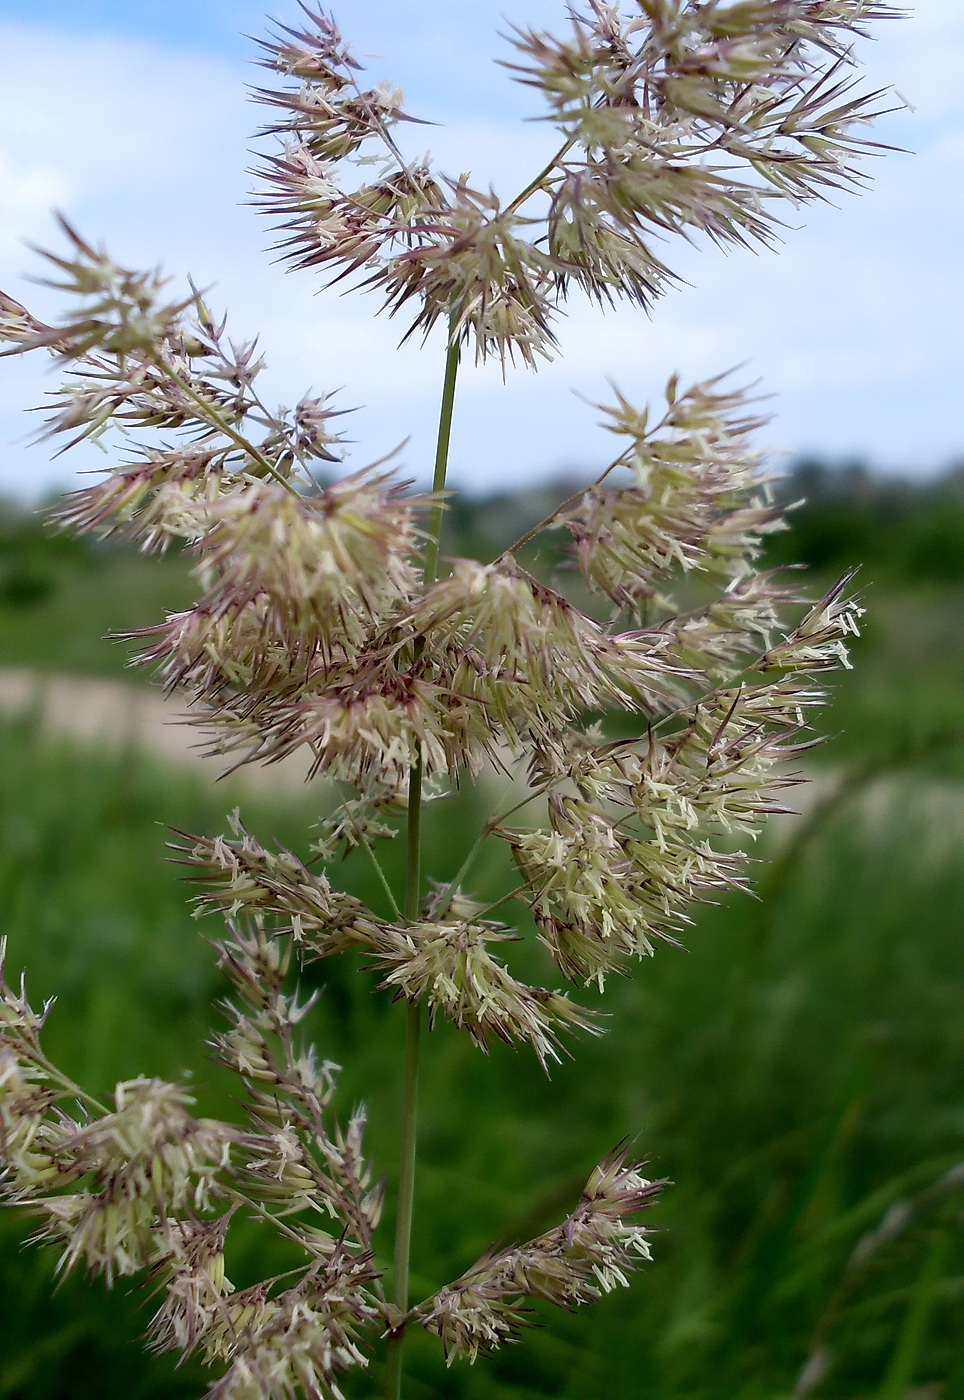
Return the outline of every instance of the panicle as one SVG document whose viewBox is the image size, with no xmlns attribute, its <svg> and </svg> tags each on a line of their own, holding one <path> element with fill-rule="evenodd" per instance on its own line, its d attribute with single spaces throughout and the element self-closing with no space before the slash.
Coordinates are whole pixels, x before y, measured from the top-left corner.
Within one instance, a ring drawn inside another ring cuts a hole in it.
<svg viewBox="0 0 964 1400">
<path fill-rule="evenodd" d="M 287 986 L 295 946 L 292 940 L 270 933 L 258 917 L 245 923 L 229 924 L 227 936 L 217 944 L 221 965 L 236 995 L 221 1004 L 229 1027 L 211 1041 L 218 1060 L 241 1078 L 248 1092 L 247 1112 L 254 1131 L 239 1138 L 247 1153 L 235 1171 L 246 1197 L 277 1216 L 310 1216 L 289 1228 L 301 1241 L 310 1258 L 331 1257 L 331 1236 L 314 1224 L 318 1217 L 341 1220 L 345 1246 L 369 1252 L 382 1205 L 382 1186 L 373 1184 L 362 1150 L 365 1110 L 355 1110 L 346 1128 L 327 1120 L 339 1066 L 330 1061 L 319 1062 L 314 1047 L 300 1043 L 303 1025 L 317 999 L 317 993 L 301 1000 L 297 985 Z"/>
<path fill-rule="evenodd" d="M 190 1355 L 222 1315 L 223 1300 L 235 1290 L 225 1274 L 224 1246 L 227 1229 L 231 1216 L 227 1214 L 215 1220 L 188 1220 L 171 1223 L 164 1246 L 152 1267 L 150 1280 L 165 1293 L 164 1301 L 152 1319 L 147 1333 L 150 1350 L 158 1352 L 176 1351 L 183 1356 Z"/>
<path fill-rule="evenodd" d="M 63 1152 L 64 1144 L 78 1125 L 65 1109 L 65 1102 L 77 1110 L 77 1098 L 56 1080 L 41 1051 L 40 1038 L 50 1004 L 37 1013 L 29 1003 L 22 982 L 19 992 L 8 986 L 5 976 L 6 939 L 0 939 L 0 1196 L 13 1201 L 31 1199 L 35 1192 L 55 1190 L 76 1180 L 78 1173 Z"/>
<path fill-rule="evenodd" d="M 365 794 L 401 790 L 420 754 L 426 779 L 457 774 L 463 768 L 476 775 L 494 746 L 493 725 L 478 697 L 458 692 L 444 675 L 434 675 L 434 657 L 425 653 L 409 669 L 399 670 L 392 656 L 373 652 L 354 667 L 304 689 L 302 695 L 281 706 L 258 727 L 240 727 L 236 744 L 255 756 L 271 760 L 284 757 L 307 744 L 314 754 L 311 776 L 319 772 L 360 789 Z"/>
<path fill-rule="evenodd" d="M 656 596 L 668 574 L 697 572 L 724 579 L 748 575 L 766 534 L 781 528 L 781 512 L 767 501 L 760 470 L 762 455 L 750 449 L 750 438 L 763 422 L 750 412 L 746 391 L 723 389 L 718 378 L 680 392 L 675 377 L 666 388 L 666 413 L 653 425 L 648 410 L 640 412 L 619 394 L 617 406 L 605 409 L 609 430 L 631 440 L 619 463 L 631 469 L 635 483 L 624 488 L 596 485 L 552 521 L 572 533 L 576 558 L 588 585 L 600 591 L 620 607 L 636 609 Z"/>
<path fill-rule="evenodd" d="M 362 470 L 309 497 L 297 496 L 273 483 L 251 483 L 225 496 L 209 510 L 208 529 L 200 545 L 201 570 L 211 580 L 207 601 L 214 611 L 239 609 L 259 598 L 266 599 L 270 622 L 279 633 L 311 626 L 323 636 L 359 640 L 378 621 L 412 598 L 416 579 L 412 558 L 416 543 L 415 512 L 423 502 L 402 496 L 403 486 Z"/>
<path fill-rule="evenodd" d="M 325 874 L 313 874 L 291 851 L 270 852 L 244 829 L 236 812 L 233 819 L 235 838 L 210 838 L 178 833 L 184 844 L 173 845 L 178 860 L 199 873 L 191 878 L 203 888 L 194 900 L 199 914 L 217 910 L 231 921 L 241 916 L 267 916 L 274 920 L 280 933 L 288 934 L 314 956 L 323 956 L 355 946 L 372 947 L 380 924 L 361 901 L 332 887 Z"/>
<path fill-rule="evenodd" d="M 292 267 L 330 269 L 334 281 L 363 269 L 377 282 L 383 268 L 409 249 L 429 240 L 437 225 L 450 223 L 450 203 L 427 163 L 403 160 L 391 130 L 406 117 L 401 90 L 390 83 L 362 90 L 358 76 L 361 70 L 328 15 L 307 12 L 310 26 L 300 31 L 284 27 L 276 41 L 265 43 L 263 66 L 282 79 L 281 87 L 259 90 L 255 96 L 279 116 L 267 130 L 284 138 L 281 153 L 264 155 L 256 172 L 262 185 L 254 203 L 276 221 L 281 237 L 275 248 Z M 374 163 L 381 167 L 373 182 L 360 175 Z"/>
<path fill-rule="evenodd" d="M 10 346 L 5 355 L 35 348 L 51 349 L 63 362 L 82 361 L 95 350 L 122 362 L 148 354 L 159 344 L 178 337 L 184 312 L 194 304 L 194 296 L 168 302 L 162 295 L 169 282 L 157 269 L 147 272 L 132 271 L 115 262 L 103 248 L 94 248 L 60 215 L 57 221 L 68 240 L 74 257 L 38 250 L 55 271 L 43 284 L 79 299 L 77 314 L 59 326 L 46 326 L 5 296 L 1 305 L 5 314 L 0 326 Z"/>
<path fill-rule="evenodd" d="M 234 708 L 244 702 L 245 711 L 261 709 L 266 703 L 301 691 L 325 660 L 318 657 L 319 638 L 279 635 L 272 626 L 266 598 L 260 597 L 240 608 L 218 608 L 202 601 L 187 610 L 168 614 L 163 623 L 124 634 L 124 640 L 144 645 L 136 660 L 138 664 L 154 669 L 161 684 L 169 692 L 185 692 L 202 706 Z"/>
<path fill-rule="evenodd" d="M 797 740 L 809 710 L 825 698 L 801 676 L 790 675 L 776 681 L 710 691 L 681 715 L 677 730 L 666 737 L 599 743 L 562 734 L 539 748 L 534 760 L 534 777 L 549 794 L 549 830 L 498 831 L 509 844 L 527 886 L 527 897 L 543 938 L 565 975 L 602 984 L 607 973 L 620 970 L 628 958 L 652 955 L 655 940 L 673 941 L 687 919 L 686 906 L 743 886 L 744 851 L 714 849 L 712 839 L 737 833 L 756 837 L 768 815 L 788 811 L 777 794 L 801 780 L 782 766 L 811 745 Z"/>
<path fill-rule="evenodd" d="M 82 1260 L 92 1272 L 104 1272 L 109 1280 L 138 1271 L 151 1261 L 160 1240 L 165 1242 L 179 1214 L 208 1210 L 219 1195 L 219 1177 L 227 1166 L 236 1131 L 212 1120 L 196 1119 L 187 1111 L 193 1101 L 182 1087 L 154 1079 L 140 1078 L 118 1084 L 115 1094 L 115 1111 L 78 1127 L 64 1140 L 61 1150 L 79 1177 L 88 1179 L 84 1189 L 31 1202 L 33 1209 L 46 1220 L 40 1238 L 64 1244 L 61 1267 L 68 1270 Z"/>
<path fill-rule="evenodd" d="M 583 15 L 571 7 L 572 29 L 568 38 L 512 27 L 518 62 L 507 64 L 519 81 L 539 89 L 565 142 L 551 163 L 509 204 L 472 188 L 467 175 L 452 181 L 402 157 L 392 132 L 397 122 L 409 121 L 396 88 L 361 89 L 358 66 L 327 17 L 312 14 L 305 30 L 288 29 L 265 47 L 265 66 L 282 78 L 282 87 L 257 94 L 279 117 L 268 130 L 283 137 L 282 151 L 261 160 L 259 206 L 280 221 L 279 253 L 295 267 L 331 268 L 334 279 L 358 272 L 363 285 L 379 289 L 392 313 L 413 303 L 411 334 L 452 316 L 455 334 L 475 343 L 476 355 L 535 365 L 554 348 L 553 318 L 560 298 L 575 285 L 602 303 L 624 296 L 646 307 L 676 278 L 654 246 L 667 236 L 706 236 L 723 246 L 772 241 L 780 224 L 774 206 L 783 200 L 799 205 L 861 181 L 859 158 L 875 148 L 862 131 L 880 112 L 880 94 L 859 91 L 850 75 L 849 36 L 895 11 L 850 0 L 752 0 L 736 5 L 648 2 L 626 15 L 617 5 L 594 0 Z M 380 160 L 379 178 L 369 181 L 351 174 Z M 537 196 L 544 207 L 532 215 L 525 207 Z"/>
<path fill-rule="evenodd" d="M 422 238 L 374 270 L 365 284 L 380 288 L 392 315 L 413 300 L 419 307 L 406 337 L 420 330 L 426 335 L 438 321 L 450 324 L 450 339 L 474 340 L 477 362 L 496 354 L 503 366 L 517 357 L 532 369 L 550 356 L 555 343 L 552 322 L 553 261 L 523 233 L 532 221 L 502 209 L 496 196 L 471 189 L 463 178 L 453 186 L 451 200 L 433 216 Z"/>
<path fill-rule="evenodd" d="M 516 589 L 524 577 L 508 556 L 476 574 L 487 580 L 477 643 L 466 604 L 425 619 L 479 649 L 495 676 L 511 678 L 511 647 L 527 662 L 527 645 L 551 660 L 552 675 L 526 676 L 543 725 L 516 725 L 529 757 L 533 793 L 548 795 L 549 829 L 496 830 L 511 846 L 539 932 L 566 976 L 600 984 L 629 959 L 653 954 L 656 939 L 673 941 L 689 919 L 686 906 L 744 886 L 745 853 L 729 846 L 733 833 L 756 838 L 767 816 L 786 811 L 780 791 L 802 780 L 783 766 L 811 745 L 800 738 L 810 710 L 825 699 L 811 678 L 829 667 L 847 663 L 846 641 L 856 633 L 860 607 L 846 596 L 847 575 L 794 625 L 790 619 L 806 601 L 756 564 L 765 535 L 782 527 L 782 512 L 770 504 L 748 436 L 759 426 L 744 392 L 726 390 L 717 379 L 681 392 L 674 378 L 667 387 L 667 410 L 657 423 L 622 397 L 609 412 L 610 428 L 631 444 L 584 497 L 564 503 L 529 535 L 564 524 L 572 532 L 585 580 L 619 607 L 648 612 L 655 624 L 648 630 L 620 634 L 602 628 L 606 648 L 631 647 L 653 670 L 647 705 L 652 724 L 645 738 L 610 742 L 572 726 L 579 711 L 602 702 L 587 686 L 559 695 L 577 659 L 584 680 L 593 626 L 573 610 L 558 616 L 582 620 L 583 631 L 543 630 L 510 593 L 497 618 L 490 575 L 509 566 Z M 698 575 L 712 601 L 675 616 L 663 586 L 672 573 Z M 458 561 L 452 576 L 426 597 L 425 608 L 454 595 L 469 573 Z M 600 486 L 616 465 L 631 469 L 636 483 L 620 489 Z M 612 695 L 626 709 L 626 695 Z"/>
<path fill-rule="evenodd" d="M 76 1126 L 58 1106 L 62 1096 L 42 1068 L 26 1059 L 0 1033 L 0 1195 L 9 1200 L 29 1199 L 35 1191 L 51 1190 L 76 1180 L 76 1174 L 62 1154 L 64 1143 Z"/>
<path fill-rule="evenodd" d="M 615 702 L 630 708 L 658 708 L 672 690 L 678 671 L 660 657 L 666 639 L 658 634 L 632 637 L 612 635 L 553 590 L 523 570 L 509 554 L 486 566 L 465 558 L 454 560 L 451 574 L 434 585 L 410 615 L 417 633 L 428 638 L 430 646 L 456 644 L 463 664 L 457 681 L 472 684 L 472 690 L 502 722 L 503 738 L 511 743 L 521 734 L 572 718 L 583 709 L 597 709 Z"/>
<path fill-rule="evenodd" d="M 771 241 L 779 222 L 771 204 L 779 198 L 802 204 L 860 180 L 859 157 L 874 148 L 861 131 L 879 112 L 879 93 L 857 91 L 845 68 L 852 62 L 847 35 L 862 32 L 862 21 L 895 15 L 890 6 L 818 0 L 752 0 L 740 5 L 646 2 L 633 14 L 595 0 L 584 14 L 571 9 L 572 29 L 568 39 L 514 27 L 510 36 L 519 60 L 507 65 L 519 81 L 542 92 L 552 119 L 568 140 L 547 187 L 550 199 L 548 251 L 555 261 L 560 288 L 572 281 L 603 301 L 618 294 L 647 305 L 671 277 L 651 246 L 662 235 L 703 233 L 722 245 Z"/>
<path fill-rule="evenodd" d="M 654 939 L 675 940 L 669 930 L 674 926 L 673 878 L 678 881 L 681 871 L 674 867 L 655 885 L 653 869 L 641 870 L 633 860 L 633 852 L 624 836 L 604 815 L 588 803 L 564 797 L 551 802 L 552 829 L 500 832 L 510 844 L 515 861 L 528 887 L 527 898 L 544 942 L 566 976 L 603 986 L 606 974 L 621 969 L 627 959 L 653 955 Z"/>
<path fill-rule="evenodd" d="M 129 637 L 149 644 L 139 660 L 157 667 L 168 690 L 187 690 L 196 707 L 189 718 L 212 732 L 214 752 L 241 753 L 241 762 L 282 757 L 305 744 L 314 745 L 316 765 L 354 783 L 367 771 L 374 787 L 397 787 L 405 754 L 434 723 L 453 732 L 441 735 L 444 768 L 462 736 L 454 709 L 417 678 L 398 671 L 382 634 L 393 614 L 408 608 L 417 589 L 415 515 L 422 501 L 402 497 L 399 484 L 363 471 L 307 498 L 270 483 L 247 481 L 205 507 L 205 529 L 196 546 L 204 595 L 196 606 Z"/>
<path fill-rule="evenodd" d="M 619 1149 L 595 1169 L 574 1212 L 558 1227 L 522 1245 L 488 1253 L 454 1283 L 441 1290 L 418 1310 L 424 1326 L 441 1338 L 449 1364 L 458 1357 L 473 1361 L 486 1355 L 534 1320 L 523 1304 L 535 1300 L 570 1309 L 628 1284 L 628 1273 L 650 1258 L 649 1229 L 628 1219 L 653 1204 L 665 1182 L 651 1182 L 642 1176 L 642 1164 L 628 1163 L 628 1149 Z"/>
<path fill-rule="evenodd" d="M 590 1012 L 571 1003 L 563 994 L 522 984 L 488 951 L 488 944 L 513 938 L 501 925 L 452 919 L 383 929 L 379 935 L 374 966 L 387 974 L 381 986 L 414 1003 L 426 1001 L 431 1025 L 439 1014 L 468 1032 L 484 1052 L 494 1038 L 509 1044 L 522 1040 L 531 1043 L 545 1069 L 547 1059 L 559 1060 L 558 1039 L 560 1031 L 586 1030 L 598 1034 Z"/>
<path fill-rule="evenodd" d="M 71 445 L 116 431 L 136 445 L 121 467 L 64 500 L 59 519 L 68 529 L 135 538 L 149 552 L 184 543 L 195 556 L 199 603 L 138 634 L 168 689 L 186 692 L 215 752 L 271 763 L 306 747 L 311 769 L 351 789 L 342 806 L 321 822 L 312 854 L 324 862 L 393 833 L 411 790 L 425 797 L 491 767 L 528 766 L 527 797 L 487 823 L 461 872 L 408 918 L 382 919 L 287 850 L 267 850 L 234 819 L 231 838 L 180 836 L 175 851 L 197 885 L 196 910 L 225 918 L 215 949 L 230 990 L 211 1049 L 244 1088 L 244 1127 L 195 1117 L 184 1087 L 143 1077 L 118 1084 L 111 1112 L 58 1072 L 40 1049 L 41 1014 L 0 978 L 0 1193 L 38 1213 L 67 1270 L 79 1262 L 112 1278 L 147 1268 L 164 1298 L 150 1326 L 150 1344 L 228 1367 L 205 1400 L 343 1400 L 340 1375 L 366 1364 L 365 1334 L 421 1323 L 441 1338 L 448 1359 L 485 1355 L 528 1323 L 533 1301 L 571 1308 L 627 1283 L 629 1271 L 649 1256 L 649 1232 L 635 1218 L 660 1192 L 623 1148 L 604 1159 L 564 1224 L 524 1244 L 491 1250 L 458 1280 L 406 1315 L 386 1302 L 372 1250 L 384 1198 L 364 1155 L 365 1110 L 339 1121 L 332 1109 L 339 1069 L 304 1038 L 318 994 L 303 995 L 293 975 L 307 961 L 360 950 L 388 990 L 467 1031 L 477 1045 L 530 1043 L 543 1066 L 560 1057 L 563 1032 L 598 1030 L 592 1015 L 559 992 L 519 982 L 492 948 L 513 936 L 458 887 L 483 839 L 494 832 L 510 846 L 539 935 L 565 977 L 597 984 L 681 933 L 692 905 L 744 887 L 747 858 L 735 839 L 756 837 L 793 782 L 810 710 L 825 699 L 814 678 L 847 660 L 861 611 L 843 579 L 813 606 L 757 564 L 768 534 L 783 527 L 752 439 L 762 423 L 749 396 L 716 378 L 683 390 L 671 379 L 660 417 L 618 395 L 604 421 L 623 449 L 601 476 L 491 564 L 458 558 L 436 579 L 438 498 L 416 498 L 379 465 L 323 485 L 342 441 L 330 397 L 307 392 L 293 407 L 266 408 L 256 382 L 265 366 L 256 341 L 232 343 L 197 289 L 178 300 L 159 271 L 128 270 L 61 220 L 69 252 L 44 255 L 75 310 L 50 326 L 0 292 L 0 354 L 45 348 L 66 371 L 42 433 Z M 411 315 L 410 335 L 447 323 L 450 347 L 533 366 L 554 350 L 554 316 L 570 288 L 648 306 L 674 278 L 657 242 L 673 235 L 739 246 L 773 238 L 778 201 L 799 205 L 855 183 L 881 95 L 859 93 L 849 74 L 851 36 L 895 11 L 878 0 L 589 0 L 565 39 L 515 28 L 516 78 L 541 92 L 564 144 L 542 172 L 509 203 L 400 154 L 395 128 L 409 119 L 397 87 L 361 85 L 361 68 L 328 15 L 303 3 L 301 27 L 281 26 L 262 53 L 279 86 L 257 92 L 283 145 L 261 161 L 258 205 L 278 221 L 281 259 L 377 290 L 389 312 Z M 226 1233 L 237 1210 L 273 1223 L 307 1258 L 300 1268 L 237 1293 L 225 1275 Z M 520 565 L 516 554 L 543 530 L 565 528 L 592 602 L 590 616 Z M 615 707 L 637 718 L 634 737 L 609 739 L 601 713 Z M 542 829 L 503 824 L 536 797 L 545 807 Z M 417 519 L 432 504 L 432 549 L 423 555 Z"/>
<path fill-rule="evenodd" d="M 424 232 L 447 219 L 448 200 L 427 164 L 387 168 L 379 181 L 343 194 L 335 182 L 336 168 L 329 158 L 317 154 L 318 141 L 297 138 L 286 141 L 282 154 L 264 157 L 259 173 L 265 187 L 254 203 L 264 212 L 282 221 L 275 227 L 284 235 L 275 247 L 294 269 L 331 269 L 335 282 L 356 272 L 380 268 L 382 250 L 398 242 L 404 250 L 420 242 Z"/>
<path fill-rule="evenodd" d="M 336 1378 L 348 1371 L 368 1364 L 361 1347 L 362 1335 L 376 1323 L 380 1314 L 368 1288 L 377 1276 L 370 1261 L 338 1249 L 326 1263 L 317 1265 L 293 1287 L 268 1298 L 263 1286 L 236 1294 L 224 1302 L 204 1342 L 208 1361 L 229 1360 L 229 1370 L 206 1392 L 205 1400 L 299 1400 L 306 1395 L 324 1400 L 345 1400 Z"/>
<path fill-rule="evenodd" d="M 144 460 L 113 472 L 97 485 L 66 494 L 53 516 L 64 528 L 76 533 L 94 533 L 103 538 L 115 535 L 139 539 L 145 552 L 164 552 L 174 541 L 194 543 L 203 535 L 208 523 L 208 509 L 223 489 L 223 461 L 220 452 L 195 450 L 173 451 L 146 449 Z"/>
<path fill-rule="evenodd" d="M 66 372 L 40 437 L 66 436 L 63 452 L 85 439 L 100 440 L 112 429 L 128 440 L 134 432 L 179 434 L 186 440 L 176 447 L 168 439 L 147 443 L 140 452 L 145 461 L 122 469 L 101 486 L 74 495 L 67 519 L 74 528 L 103 530 L 118 512 L 123 523 L 146 501 L 153 501 L 156 514 L 173 481 L 184 484 L 200 475 L 212 489 L 219 472 L 225 486 L 270 478 L 285 485 L 297 469 L 311 490 L 317 489 L 311 465 L 339 460 L 340 435 L 332 430 L 331 420 L 340 415 L 324 395 L 305 394 L 293 410 L 266 408 L 254 384 L 265 365 L 255 341 L 236 343 L 226 338 L 226 319 L 216 323 L 201 293 L 191 283 L 189 296 L 171 301 L 164 296 L 167 281 L 157 272 L 145 273 L 125 268 L 84 241 L 68 223 L 60 220 L 74 255 L 41 254 L 65 274 L 65 280 L 51 284 L 79 299 L 79 308 L 56 325 L 45 325 L 11 299 L 0 293 L 0 339 L 9 342 L 5 355 L 43 347 L 59 359 Z M 191 511 L 187 540 L 197 536 Z"/>
<path fill-rule="evenodd" d="M 375 786 L 362 797 L 346 797 L 335 810 L 315 825 L 319 835 L 311 846 L 312 854 L 324 863 L 332 863 L 339 853 L 380 840 L 393 839 L 398 833 L 398 826 L 389 824 L 388 817 L 407 803 L 407 792 L 402 788 L 392 785 L 381 788 Z"/>
<path fill-rule="evenodd" d="M 864 612 L 856 598 L 846 596 L 845 590 L 856 574 L 850 573 L 839 580 L 786 637 L 767 650 L 759 668 L 764 671 L 802 672 L 806 673 L 819 672 L 841 666 L 850 669 L 847 639 L 859 637 L 859 620 Z"/>
<path fill-rule="evenodd" d="M 720 682 L 740 673 L 745 663 L 768 648 L 772 639 L 779 634 L 788 609 L 803 606 L 808 601 L 795 590 L 778 581 L 773 570 L 734 577 L 722 593 L 705 606 L 667 620 L 660 625 L 669 638 L 667 653 L 686 668 L 704 673 L 711 680 Z"/>
</svg>

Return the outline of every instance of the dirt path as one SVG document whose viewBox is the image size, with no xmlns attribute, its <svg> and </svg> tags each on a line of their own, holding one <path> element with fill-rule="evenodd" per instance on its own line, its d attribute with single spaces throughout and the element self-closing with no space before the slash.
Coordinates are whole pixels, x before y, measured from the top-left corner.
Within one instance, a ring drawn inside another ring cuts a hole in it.
<svg viewBox="0 0 964 1400">
<path fill-rule="evenodd" d="M 0 714 L 36 712 L 45 731 L 79 742 L 84 747 L 116 749 L 136 748 L 167 764 L 192 772 L 213 783 L 219 779 L 228 766 L 224 759 L 205 756 L 198 749 L 200 734 L 184 720 L 185 703 L 148 686 L 121 681 L 16 668 L 0 668 Z M 309 760 L 301 753 L 272 766 L 247 766 L 232 776 L 231 782 L 250 792 L 292 792 L 304 785 Z M 770 834 L 779 841 L 786 838 L 819 800 L 834 789 L 835 774 L 825 769 L 813 775 L 816 780 L 788 793 L 795 815 L 771 819 Z M 860 804 L 871 817 L 875 807 L 886 808 L 890 783 L 878 780 Z M 492 774 L 500 792 L 504 794 L 504 776 Z M 961 819 L 959 811 L 954 827 L 959 828 Z M 959 805 L 959 788 L 954 791 Z"/>
<path fill-rule="evenodd" d="M 170 765 L 191 771 L 214 783 L 228 766 L 224 759 L 205 756 L 198 749 L 200 734 L 184 720 L 185 703 L 146 686 L 119 681 L 24 669 L 0 668 L 0 712 L 10 714 L 28 711 L 39 715 L 41 726 L 50 733 L 77 740 L 84 746 L 114 749 L 137 748 Z M 300 754 L 268 767 L 247 767 L 233 776 L 236 782 L 257 790 L 287 790 L 303 785 L 309 764 Z"/>
</svg>

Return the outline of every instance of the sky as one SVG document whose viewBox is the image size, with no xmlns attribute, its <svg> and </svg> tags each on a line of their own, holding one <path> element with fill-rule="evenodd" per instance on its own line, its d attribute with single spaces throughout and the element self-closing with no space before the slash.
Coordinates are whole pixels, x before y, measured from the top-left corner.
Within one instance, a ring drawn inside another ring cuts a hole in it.
<svg viewBox="0 0 964 1400">
<path fill-rule="evenodd" d="M 656 399 L 670 373 L 691 382 L 742 364 L 740 375 L 773 396 L 765 443 L 777 453 L 864 459 L 880 470 L 929 473 L 964 457 L 963 327 L 964 323 L 964 7 L 959 0 L 920 0 L 911 18 L 876 26 L 877 39 L 859 49 L 871 86 L 893 86 L 908 107 L 881 122 L 875 135 L 903 149 L 867 163 L 874 180 L 868 192 L 794 214 L 777 251 L 673 250 L 687 285 L 666 295 L 649 315 L 629 307 L 606 313 L 584 301 L 570 301 L 557 360 L 538 371 L 466 366 L 460 375 L 451 475 L 462 486 L 484 491 L 591 469 L 608 457 L 594 404 L 606 401 L 612 383 L 633 400 Z M 117 260 L 195 277 L 241 340 L 260 333 L 269 398 L 291 404 L 308 388 L 337 394 L 357 467 L 404 443 L 399 460 L 417 480 L 429 476 L 444 349 L 439 338 L 397 349 L 402 326 L 380 314 L 374 298 L 325 288 L 312 274 L 285 272 L 266 251 L 272 239 L 266 221 L 248 206 L 251 134 L 264 116 L 245 93 L 258 78 L 251 36 L 266 32 L 262 0 L 0 0 L 0 287 L 43 313 L 57 311 L 49 292 L 24 280 L 41 267 L 26 245 L 60 246 L 50 210 L 60 208 L 92 241 L 104 241 Z M 499 36 L 507 22 L 561 29 L 564 0 L 331 0 L 337 20 L 374 79 L 401 82 L 409 110 L 435 124 L 408 130 L 449 171 L 471 170 L 474 182 L 509 195 L 525 184 L 555 143 L 552 128 L 534 120 L 537 100 L 491 61 L 509 52 Z M 23 413 L 55 385 L 43 366 L 30 357 L 0 362 L 0 490 L 33 497 L 103 463 L 93 450 L 52 461 L 49 445 L 29 442 L 37 420 Z M 295 21 L 296 0 L 274 0 L 271 18 Z"/>
</svg>

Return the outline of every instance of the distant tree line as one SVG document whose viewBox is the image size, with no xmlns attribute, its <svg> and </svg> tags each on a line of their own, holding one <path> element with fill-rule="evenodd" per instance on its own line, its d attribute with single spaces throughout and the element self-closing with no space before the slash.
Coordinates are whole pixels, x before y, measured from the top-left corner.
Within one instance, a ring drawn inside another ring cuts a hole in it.
<svg viewBox="0 0 964 1400">
<path fill-rule="evenodd" d="M 56 589 L 59 582 L 73 570 L 97 567 L 103 552 L 84 540 L 76 539 L 52 528 L 46 518 L 46 507 L 31 507 L 12 498 L 0 498 L 0 608 L 18 609 L 36 606 L 47 600 Z"/>
<path fill-rule="evenodd" d="M 778 486 L 782 499 L 802 502 L 791 514 L 792 530 L 772 538 L 769 554 L 775 564 L 798 560 L 820 570 L 860 565 L 869 581 L 899 584 L 960 582 L 964 577 L 964 462 L 957 463 L 939 475 L 928 479 L 876 475 L 860 462 L 837 464 L 814 458 L 799 459 Z"/>
<path fill-rule="evenodd" d="M 885 585 L 952 584 L 964 581 L 964 460 L 929 478 L 882 476 L 860 462 L 835 462 L 809 457 L 798 459 L 776 485 L 781 499 L 795 504 L 790 517 L 792 529 L 771 539 L 767 562 L 776 566 L 798 561 L 825 573 L 860 566 L 865 582 Z M 49 527 L 40 511 L 10 499 L 0 501 L 0 608 L 20 608 L 40 605 L 73 570 L 101 567 L 113 553 L 128 547 L 114 542 L 99 545 L 66 537 Z M 576 473 L 524 491 L 458 495 L 452 503 L 448 521 L 450 548 L 492 559 L 581 485 Z"/>
<path fill-rule="evenodd" d="M 860 566 L 867 582 L 897 585 L 964 582 L 964 460 L 934 477 L 885 477 L 859 462 L 838 463 L 809 457 L 796 460 L 775 486 L 781 500 L 795 504 L 790 516 L 791 530 L 771 537 L 767 561 L 774 566 L 798 562 L 827 573 Z M 450 520 L 457 534 L 482 555 L 495 556 L 548 512 L 560 500 L 578 489 L 578 479 L 571 477 L 537 489 L 459 498 Z"/>
</svg>

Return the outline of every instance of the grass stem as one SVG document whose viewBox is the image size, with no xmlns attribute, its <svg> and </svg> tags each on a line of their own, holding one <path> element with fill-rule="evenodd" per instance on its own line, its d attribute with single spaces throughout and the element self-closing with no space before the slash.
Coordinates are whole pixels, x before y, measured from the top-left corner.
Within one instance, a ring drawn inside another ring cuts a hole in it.
<svg viewBox="0 0 964 1400">
<path fill-rule="evenodd" d="M 422 1014 L 420 1004 L 410 1004 L 407 1009 L 403 1094 L 401 1154 L 393 1268 L 392 1301 L 403 1315 L 409 1310 L 409 1269 L 414 1202 L 417 1138 L 417 1107 Z M 429 588 L 437 576 L 443 505 L 442 495 L 447 473 L 459 356 L 459 342 L 453 317 L 450 326 L 439 421 L 433 487 L 436 496 L 431 511 L 428 542 L 425 549 L 424 583 Z M 407 838 L 407 861 L 404 918 L 414 923 L 419 917 L 421 895 L 421 825 L 423 762 L 420 754 L 410 773 Z M 401 1400 L 405 1333 L 404 1325 L 388 1339 L 386 1400 Z"/>
</svg>

